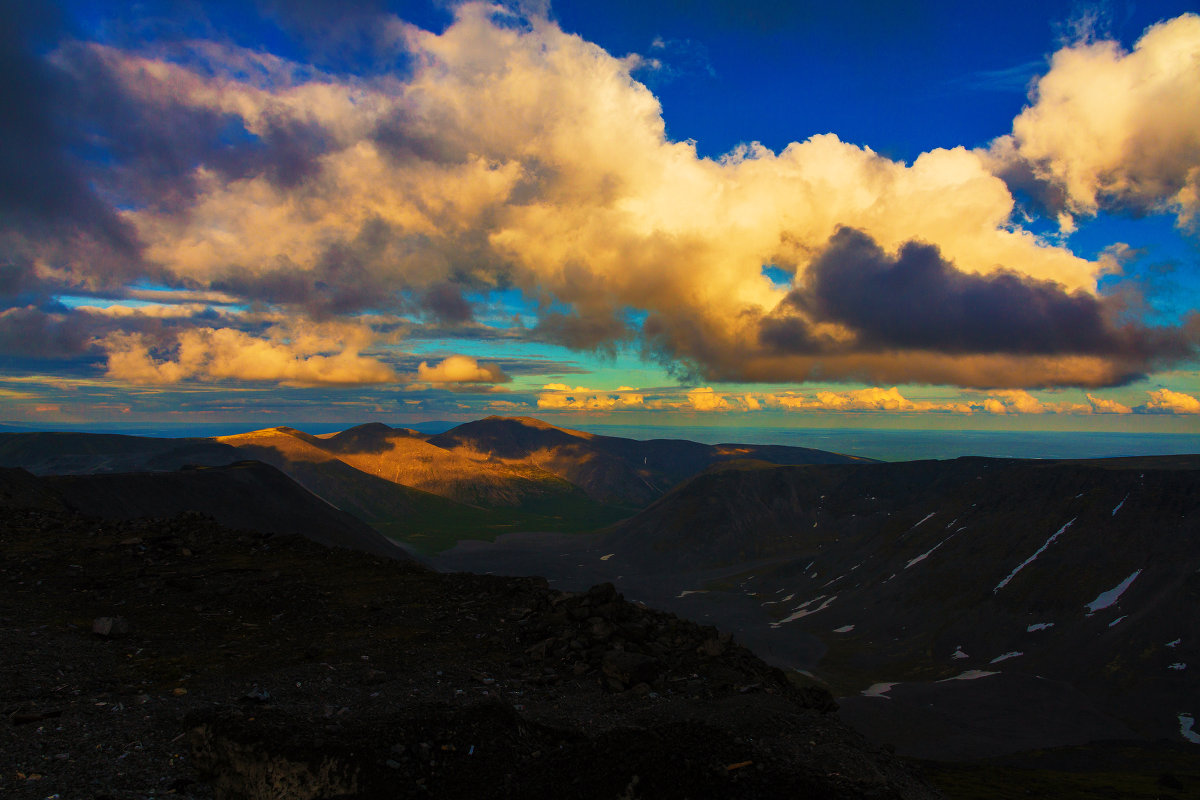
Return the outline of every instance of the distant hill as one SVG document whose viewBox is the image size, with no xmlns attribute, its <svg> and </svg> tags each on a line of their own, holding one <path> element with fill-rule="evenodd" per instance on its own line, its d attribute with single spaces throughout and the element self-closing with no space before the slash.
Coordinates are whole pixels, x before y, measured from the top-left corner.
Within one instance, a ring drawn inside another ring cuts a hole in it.
<svg viewBox="0 0 1200 800">
<path fill-rule="evenodd" d="M 235 449 L 209 439 L 186 438 L 182 439 L 147 437 L 113 434 L 62 432 L 24 432 L 20 433 L 0 433 L 0 467 L 20 467 L 36 474 L 56 474 L 174 470 L 186 465 L 216 466 L 230 463 L 241 458 Z"/>
<path fill-rule="evenodd" d="M 373 423 L 318 437 L 290 427 L 275 427 L 211 439 L 164 439 L 103 434 L 47 433 L 0 434 L 0 465 L 26 468 L 37 474 L 59 474 L 172 470 L 188 465 L 215 466 L 249 458 L 271 464 L 329 503 L 354 515 L 386 535 L 428 551 L 443 549 L 463 538 L 489 539 L 506 532 L 594 530 L 628 517 L 679 482 L 712 464 L 751 457 L 774 463 L 862 463 L 862 459 L 803 448 L 748 445 L 708 445 L 679 440 L 636 441 L 563 429 L 532 418 L 491 417 L 435 435 Z"/>
<path fill-rule="evenodd" d="M 509 418 L 495 416 L 462 425 L 428 439 L 430 445 L 508 464 L 522 463 L 536 466 L 581 487 L 590 497 L 601 502 L 641 508 L 681 481 L 720 461 L 753 458 L 779 464 L 863 463 L 871 460 L 806 448 L 795 447 L 729 444 L 708 445 L 684 440 L 665 439 L 645 441 L 597 435 L 553 426 L 540 420 L 525 417 Z"/>
<path fill-rule="evenodd" d="M 990 751 L 1007 735 L 1014 750 L 1042 736 L 1061 736 L 1057 744 L 1136 735 L 1177 739 L 1200 710 L 1200 456 L 1059 462 L 970 458 L 885 464 L 766 467 L 759 463 L 713 469 L 688 481 L 607 534 L 602 545 L 615 569 L 661 575 L 699 573 L 721 567 L 740 577 L 704 587 L 756 599 L 761 609 L 761 638 L 817 636 L 827 650 L 814 672 L 850 698 L 843 703 L 848 719 L 921 755 L 923 730 L 943 756 L 951 739 L 966 757 Z M 1053 714 L 1032 699 L 1048 691 L 1062 704 Z M 1012 731 L 1039 727 L 1043 733 L 1023 739 Z M 937 683 L 966 673 L 979 681 Z M 868 696 L 856 695 L 874 684 L 886 684 Z"/>
<path fill-rule="evenodd" d="M 327 546 L 340 547 L 405 560 L 412 560 L 405 550 L 353 516 L 335 508 L 307 491 L 276 469 L 260 462 L 244 461 L 225 466 L 192 468 L 174 472 L 147 472 L 36 477 L 21 469 L 0 469 L 0 505 L 10 508 L 45 508 L 60 505 L 84 515 L 106 519 L 171 518 L 188 511 L 213 517 L 219 524 L 232 528 L 284 535 L 300 535 Z"/>
</svg>

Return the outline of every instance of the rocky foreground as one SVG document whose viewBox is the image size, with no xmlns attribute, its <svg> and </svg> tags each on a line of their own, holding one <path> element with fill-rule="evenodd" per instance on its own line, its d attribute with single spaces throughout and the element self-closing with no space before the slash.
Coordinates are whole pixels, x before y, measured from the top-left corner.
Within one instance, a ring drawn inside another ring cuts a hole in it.
<svg viewBox="0 0 1200 800">
<path fill-rule="evenodd" d="M 4 796 L 38 798 L 576 797 L 585 798 L 927 798 L 939 795 L 910 768 L 840 723 L 825 691 L 799 686 L 717 631 L 627 602 L 608 584 L 575 595 L 551 590 L 538 579 L 431 573 L 418 565 L 322 546 L 298 537 L 230 530 L 196 514 L 168 520 L 97 521 L 69 512 L 48 495 L 8 503 L 40 508 L 0 508 L 0 786 Z"/>
</svg>

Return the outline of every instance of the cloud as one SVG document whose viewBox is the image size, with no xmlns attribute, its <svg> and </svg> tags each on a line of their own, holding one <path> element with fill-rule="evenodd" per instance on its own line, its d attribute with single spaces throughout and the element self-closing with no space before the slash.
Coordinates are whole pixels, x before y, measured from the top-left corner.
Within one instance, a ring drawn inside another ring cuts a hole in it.
<svg viewBox="0 0 1200 800">
<path fill-rule="evenodd" d="M 990 149 L 1000 173 L 1019 188 L 1034 188 L 1046 204 L 1069 215 L 1092 215 L 1103 209 L 1136 211 L 1174 210 L 1184 224 L 1192 222 L 1200 208 L 1200 69 L 1196 68 L 1200 45 L 1200 15 L 1188 14 L 1149 27 L 1129 53 L 1113 41 L 1085 39 L 1060 50 L 1052 56 L 1050 71 L 1038 80 L 1031 94 L 1032 103 L 1014 120 L 1012 134 L 995 141 Z"/>
<path fill-rule="evenodd" d="M 1133 410 L 1138 413 L 1157 414 L 1200 414 L 1200 399 L 1185 393 L 1164 388 L 1156 390 L 1148 391 L 1149 399 L 1146 404 L 1137 407 Z"/>
<path fill-rule="evenodd" d="M 437 385 L 467 383 L 505 383 L 513 380 L 498 365 L 490 363 L 478 363 L 474 357 L 459 355 L 451 355 L 432 367 L 423 361 L 418 367 L 417 380 Z"/>
<path fill-rule="evenodd" d="M 1104 414 L 1127 414 L 1132 413 L 1132 408 L 1114 400 L 1108 399 L 1100 398 L 1088 393 L 1086 396 L 1092 407 L 1093 413 Z"/>
<path fill-rule="evenodd" d="M 353 319 L 368 311 L 499 337 L 473 320 L 480 310 L 468 301 L 493 289 L 519 289 L 535 319 L 504 334 L 610 353 L 629 344 L 693 381 L 862 381 L 881 385 L 916 381 L 984 388 L 1116 385 L 1195 354 L 1192 332 L 1117 323 L 1117 307 L 1097 291 L 1107 261 L 1090 261 L 1014 222 L 1016 202 L 1006 180 L 1017 168 L 1060 192 L 1059 206 L 1074 214 L 1088 208 L 1087 181 L 1108 181 L 1093 197 L 1145 198 L 1186 207 L 1189 118 L 1181 104 L 1148 115 L 1143 102 L 1120 119 L 1143 150 L 1120 150 L 1116 173 L 1097 155 L 1085 170 L 1051 132 L 1092 113 L 1074 58 L 1107 56 L 1116 74 L 1150 76 L 1143 64 L 1151 55 L 1190 50 L 1190 16 L 1150 30 L 1132 55 L 1078 44 L 1060 53 L 1039 85 L 1038 101 L 991 150 L 935 149 L 906 164 L 824 133 L 775 151 L 751 142 L 718 159 L 700 158 L 693 143 L 669 140 L 659 101 L 630 71 L 637 65 L 563 30 L 534 5 L 519 11 L 481 2 L 460 3 L 440 34 L 359 3 L 346 36 L 370 29 L 374 47 L 389 41 L 404 68 L 355 76 L 226 43 L 196 40 L 127 47 L 63 40 L 47 59 L 18 48 L 13 74 L 53 82 L 55 102 L 35 101 L 28 153 L 60 187 L 81 186 L 89 206 L 47 216 L 78 221 L 77 230 L 130 242 L 134 258 L 97 260 L 71 237 L 46 236 L 27 246 L 12 291 L 34 294 L 69 285 L 162 285 L 319 320 Z M 125 328 L 103 337 L 111 371 L 156 380 L 234 378 L 294 381 L 390 380 L 387 366 L 350 346 L 298 351 L 292 339 L 213 323 L 190 332 Z M 443 384 L 501 381 L 500 367 L 450 365 L 448 360 L 417 379 Z M 294 11 L 269 5 L 288 30 L 311 31 L 324 12 L 308 2 Z M 690 407 L 750 407 L 745 397 L 697 394 Z M 37 127 L 57 113 L 71 125 L 68 136 L 46 126 L 48 150 L 37 150 Z M 1161 97 L 1187 101 L 1188 76 L 1161 81 Z M 87 131 L 88 161 L 69 156 L 69 144 Z M 235 369 L 232 342 L 259 354 Z M 791 277 L 791 287 L 763 276 L 764 263 Z"/>
<path fill-rule="evenodd" d="M 935 246 L 909 241 L 893 257 L 861 231 L 841 228 L 812 264 L 804 286 L 794 289 L 779 307 L 761 321 L 759 338 L 767 355 L 817 357 L 824 355 L 887 353 L 904 361 L 911 380 L 937 381 L 945 362 L 922 361 L 922 355 L 963 355 L 969 359 L 1031 356 L 1058 364 L 1063 374 L 1044 383 L 1104 384 L 1126 382 L 1158 365 L 1186 359 L 1197 351 L 1196 322 L 1185 328 L 1151 328 L 1117 320 L 1123 309 L 1116 300 L 1080 291 L 1069 292 L 1060 284 L 1001 268 L 988 274 L 965 273 L 945 259 Z M 988 386 L 972 374 L 971 361 L 964 361 L 954 381 L 962 385 Z M 869 379 L 881 378 L 883 371 L 860 362 L 856 367 Z M 1037 385 L 1033 369 L 1026 369 L 1024 385 Z M 835 378 L 838 373 L 827 368 L 837 360 L 827 361 L 825 374 Z M 990 385 L 1003 386 L 1009 382 L 998 376 Z M 1095 370 L 1102 364 L 1108 368 L 1098 375 Z"/>
<path fill-rule="evenodd" d="M 841 392 L 821 391 L 812 397 L 794 393 L 769 394 L 764 399 L 768 406 L 795 411 L 826 411 L 859 412 L 885 411 L 890 412 L 940 412 L 971 413 L 980 409 L 964 402 L 913 401 L 903 396 L 897 388 L 870 387 L 864 389 Z"/>
<path fill-rule="evenodd" d="M 295 386 L 348 385 L 388 383 L 398 379 L 391 367 L 373 358 L 360 355 L 359 350 L 369 342 L 369 333 L 346 326 L 326 326 L 308 330 L 275 328 L 268 338 L 259 338 L 233 328 L 198 328 L 181 331 L 163 345 L 142 334 L 113 333 L 98 342 L 107 355 L 107 375 L 114 379 L 136 384 L 168 385 L 190 380 L 212 381 L 231 380 L 272 382 Z"/>
<path fill-rule="evenodd" d="M 599 391 L 580 386 L 573 388 L 565 384 L 557 383 L 543 385 L 543 391 L 537 396 L 537 408 L 550 411 L 571 411 L 604 412 L 639 409 L 647 407 L 645 397 L 642 393 L 623 389 L 613 392 Z"/>
</svg>

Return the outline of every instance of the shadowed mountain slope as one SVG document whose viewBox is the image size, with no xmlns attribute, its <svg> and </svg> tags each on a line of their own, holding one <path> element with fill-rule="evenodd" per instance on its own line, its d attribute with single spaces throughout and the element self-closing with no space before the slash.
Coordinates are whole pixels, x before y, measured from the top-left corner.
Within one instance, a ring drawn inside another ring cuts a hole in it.
<svg viewBox="0 0 1200 800">
<path fill-rule="evenodd" d="M 233 448 L 210 439 L 193 438 L 181 439 L 147 437 L 123 435 L 63 432 L 0 433 L 0 467 L 21 467 L 35 474 L 56 474 L 174 470 L 186 465 L 213 466 L 230 463 L 242 458 Z"/>
<path fill-rule="evenodd" d="M 187 512 L 201 513 L 228 527 L 273 534 L 299 534 L 321 544 L 407 560 L 411 558 L 404 549 L 355 517 L 333 507 L 269 465 L 251 460 L 225 466 L 186 469 L 176 472 L 147 472 L 34 477 L 23 470 L 0 470 L 0 493 L 12 507 L 45 507 L 47 498 L 55 498 L 61 505 L 91 517 L 119 520 L 153 517 L 166 519 Z"/>
<path fill-rule="evenodd" d="M 849 718 L 869 727 L 892 714 L 892 734 L 904 728 L 909 753 L 922 754 L 914 720 L 938 707 L 941 755 L 948 740 L 958 741 L 967 757 L 997 746 L 996 735 L 1030 720 L 1024 699 L 1037 696 L 1038 681 L 1059 681 L 1061 698 L 1075 693 L 1073 736 L 1103 738 L 1137 735 L 1178 738 L 1200 706 L 1200 494 L 1200 459 L 1171 457 L 1160 462 L 1153 459 L 1053 462 L 966 458 L 955 461 L 808 467 L 729 466 L 699 475 L 610 532 L 604 540 L 617 569 L 698 571 L 718 565 L 748 564 L 740 580 L 715 588 L 759 599 L 769 636 L 816 636 L 828 649 L 814 671 L 842 692 L 857 692 L 877 683 L 899 684 L 878 694 L 847 701 Z M 990 717 L 991 734 L 978 738 L 968 727 Z M 989 683 L 927 683 L 967 674 Z"/>
</svg>

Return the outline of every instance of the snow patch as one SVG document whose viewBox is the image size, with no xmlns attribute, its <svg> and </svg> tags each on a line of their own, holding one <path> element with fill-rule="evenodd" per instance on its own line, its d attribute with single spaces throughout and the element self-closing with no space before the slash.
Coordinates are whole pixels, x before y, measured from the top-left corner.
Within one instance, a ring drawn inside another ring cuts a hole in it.
<svg viewBox="0 0 1200 800">
<path fill-rule="evenodd" d="M 699 594 L 708 593 L 708 590 L 683 590 L 680 594 L 676 595 L 676 598 L 682 598 L 694 594 Z"/>
<path fill-rule="evenodd" d="M 766 601 L 761 604 L 762 606 L 771 605 L 787 602 L 791 601 L 795 596 L 794 594 L 790 594 L 785 597 L 780 599 L 770 601 Z M 782 589 L 778 591 L 783 591 Z"/>
<path fill-rule="evenodd" d="M 1122 508 L 1129 496 L 1128 493 L 1112 510 L 1111 515 L 1115 516 L 1118 511 Z"/>
<path fill-rule="evenodd" d="M 847 633 L 852 631 L 856 627 L 852 624 L 833 629 L 833 632 L 838 633 Z"/>
<path fill-rule="evenodd" d="M 1027 627 L 1027 632 L 1033 632 L 1047 629 L 1054 626 L 1055 623 L 1050 622 L 1048 623 L 1038 623 L 1032 624 Z"/>
<path fill-rule="evenodd" d="M 616 555 L 614 554 L 616 553 L 612 553 L 605 555 L 600 558 L 601 561 L 607 561 Z"/>
<path fill-rule="evenodd" d="M 891 688 L 899 684 L 895 682 L 882 682 L 873 684 L 865 690 L 860 693 L 864 696 L 890 699 L 887 695 Z"/>
<path fill-rule="evenodd" d="M 998 674 L 1001 672 L 996 671 L 988 671 L 976 669 L 972 669 L 959 674 L 959 675 L 939 681 L 937 682 L 945 682 L 959 680 L 973 680 Z"/>
<path fill-rule="evenodd" d="M 937 511 L 930 513 L 925 517 L 915 524 L 909 529 L 910 531 L 914 530 L 935 515 L 936 515 Z"/>
<path fill-rule="evenodd" d="M 1077 518 L 1073 518 L 1047 539 L 1045 543 L 1031 556 L 1019 565 L 993 589 L 993 593 L 995 593 L 1008 584 L 1020 571 L 1031 563 L 1043 552 L 1064 532 L 1074 523 Z"/>
<path fill-rule="evenodd" d="M 1180 671 L 1187 669 L 1187 664 L 1182 662 L 1177 662 L 1169 665 L 1169 669 Z"/>
<path fill-rule="evenodd" d="M 1110 628 L 1115 626 L 1127 618 L 1127 615 L 1123 615 L 1115 619 L 1107 624 Z"/>
<path fill-rule="evenodd" d="M 1180 713 L 1177 718 L 1180 724 L 1180 735 L 1188 741 L 1200 744 L 1200 735 L 1193 731 L 1194 719 L 1190 714 Z"/>
<path fill-rule="evenodd" d="M 836 595 L 826 599 L 819 607 L 810 610 L 804 607 L 815 601 L 808 601 L 793 613 L 787 617 L 780 621 L 771 623 L 771 628 L 777 628 L 782 625 L 821 611 L 826 609 L 837 597 Z"/>
<path fill-rule="evenodd" d="M 989 663 L 993 664 L 1024 655 L 1024 653 L 1020 651 L 1010 651 L 998 656 L 990 661 Z"/>
<path fill-rule="evenodd" d="M 961 645 L 959 645 L 951 656 L 952 659 L 965 659 L 969 658 L 969 655 L 962 651 Z"/>
<path fill-rule="evenodd" d="M 1094 600 L 1086 605 L 1089 614 L 1108 608 L 1117 603 L 1120 597 L 1140 574 L 1142 570 L 1140 569 L 1130 575 L 1117 586 L 1105 592 L 1103 592 Z"/>
<path fill-rule="evenodd" d="M 1165 647 L 1171 648 L 1175 648 L 1181 643 L 1181 639 L 1177 637 L 1177 639 L 1165 644 Z"/>
<path fill-rule="evenodd" d="M 912 559 L 905 564 L 905 570 L 924 560 L 956 534 L 951 534 L 928 551 Z"/>
</svg>

